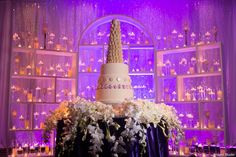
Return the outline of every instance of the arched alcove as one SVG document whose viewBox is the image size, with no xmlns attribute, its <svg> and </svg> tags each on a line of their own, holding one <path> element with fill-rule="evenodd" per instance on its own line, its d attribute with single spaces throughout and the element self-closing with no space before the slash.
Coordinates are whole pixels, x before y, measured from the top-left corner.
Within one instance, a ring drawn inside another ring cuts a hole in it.
<svg viewBox="0 0 236 157">
<path fill-rule="evenodd" d="M 122 15 L 109 15 L 96 20 L 87 26 L 83 32 L 79 41 L 78 64 L 78 95 L 85 98 L 95 100 L 95 92 L 97 81 L 99 75 L 100 67 L 106 60 L 106 55 L 110 29 L 110 24 L 113 19 L 119 19 L 121 26 L 121 33 L 122 47 L 124 59 L 124 63 L 129 65 L 129 69 L 136 98 L 140 98 L 154 100 L 155 96 L 154 91 L 154 45 L 153 39 L 151 35 L 140 22 L 130 17 Z"/>
</svg>

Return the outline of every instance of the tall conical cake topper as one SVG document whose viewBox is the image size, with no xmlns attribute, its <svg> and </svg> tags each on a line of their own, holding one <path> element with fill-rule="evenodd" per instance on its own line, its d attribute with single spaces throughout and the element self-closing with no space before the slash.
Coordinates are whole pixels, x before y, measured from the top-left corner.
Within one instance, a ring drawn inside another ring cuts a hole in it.
<svg viewBox="0 0 236 157">
<path fill-rule="evenodd" d="M 121 42 L 121 38 L 120 23 L 121 22 L 116 19 L 114 19 L 113 18 L 112 23 L 110 30 L 110 34 L 108 48 L 107 59 L 106 63 L 123 63 L 123 56 Z"/>
</svg>

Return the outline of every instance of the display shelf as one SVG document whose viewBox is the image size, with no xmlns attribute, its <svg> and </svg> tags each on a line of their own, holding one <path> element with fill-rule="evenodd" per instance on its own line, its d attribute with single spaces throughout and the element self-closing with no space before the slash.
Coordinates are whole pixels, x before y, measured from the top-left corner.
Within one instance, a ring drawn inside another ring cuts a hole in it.
<svg viewBox="0 0 236 157">
<path fill-rule="evenodd" d="M 223 73 L 222 64 L 221 43 L 211 43 L 213 44 L 199 45 L 183 48 L 159 51 L 155 54 L 157 62 L 156 67 L 156 87 L 157 85 L 156 102 L 165 103 L 175 107 L 184 127 L 185 133 L 188 132 L 185 137 L 187 141 L 190 137 L 192 138 L 191 132 L 199 135 L 203 133 L 207 134 L 198 139 L 197 143 L 203 143 L 210 139 L 211 136 L 218 140 L 218 144 L 222 144 L 225 142 L 224 109 L 224 100 Z M 223 132 L 219 134 L 213 132 Z M 217 144 L 216 140 L 213 141 Z"/>
<path fill-rule="evenodd" d="M 46 116 L 57 107 L 59 106 L 60 101 L 66 100 L 70 100 L 76 95 L 77 79 L 77 53 L 73 52 L 56 51 L 27 48 L 12 48 L 12 59 L 10 84 L 9 103 L 9 127 L 12 147 L 15 147 L 15 141 L 21 144 L 28 143 L 29 145 L 33 141 L 39 143 L 43 143 L 42 136 L 41 134 L 43 130 Z M 33 138 L 27 139 L 22 138 L 26 131 Z M 53 149 L 54 145 L 54 139 L 49 144 Z M 63 92 L 63 96 L 57 97 L 59 92 Z"/>
</svg>

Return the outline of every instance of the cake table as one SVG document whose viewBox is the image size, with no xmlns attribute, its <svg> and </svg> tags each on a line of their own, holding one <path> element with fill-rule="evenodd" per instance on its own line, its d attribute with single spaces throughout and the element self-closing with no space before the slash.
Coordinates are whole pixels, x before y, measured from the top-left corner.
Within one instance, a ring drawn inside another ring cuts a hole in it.
<svg viewBox="0 0 236 157">
<path fill-rule="evenodd" d="M 151 124 L 151 127 L 147 129 L 147 140 L 146 138 L 147 144 L 146 151 L 147 152 L 142 155 L 140 153 L 140 149 L 138 146 L 137 142 L 134 142 L 131 146 L 129 145 L 125 146 L 129 149 L 127 153 L 122 155 L 121 157 L 167 157 L 169 156 L 168 149 L 168 140 L 165 136 L 162 128 L 158 126 L 155 129 Z M 75 148 L 73 148 L 73 155 L 67 156 L 66 155 L 63 157 L 89 157 L 92 156 L 88 153 L 90 144 L 88 140 L 82 141 L 82 134 L 81 136 L 79 129 L 77 135 L 76 139 Z M 61 147 L 59 146 L 59 142 L 63 141 L 62 140 L 63 134 L 63 122 L 62 120 L 58 122 L 57 131 L 56 152 L 54 156 L 59 157 L 58 152 L 60 152 Z M 104 145 L 102 146 L 102 150 L 103 150 L 101 154 L 98 155 L 101 157 L 112 157 L 112 155 L 110 151 L 111 147 L 107 141 L 103 139 Z M 119 135 L 124 128 L 125 122 L 124 123 L 124 118 L 114 118 L 114 122 L 115 121 L 120 124 L 121 128 L 116 133 L 115 130 L 111 130 L 114 134 Z M 102 129 L 106 129 L 105 128 L 102 123 L 98 125 L 100 125 Z M 168 131 L 167 129 L 163 130 L 167 133 Z M 67 154 L 66 151 L 65 154 Z"/>
</svg>

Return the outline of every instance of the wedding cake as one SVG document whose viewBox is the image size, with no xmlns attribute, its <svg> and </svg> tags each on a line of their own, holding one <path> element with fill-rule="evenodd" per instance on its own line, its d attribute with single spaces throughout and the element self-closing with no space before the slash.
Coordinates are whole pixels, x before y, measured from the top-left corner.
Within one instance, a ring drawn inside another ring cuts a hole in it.
<svg viewBox="0 0 236 157">
<path fill-rule="evenodd" d="M 128 74 L 129 70 L 127 65 L 123 63 L 123 57 L 121 44 L 121 40 L 120 23 L 117 19 L 112 20 L 112 21 L 109 40 L 107 58 L 106 63 L 101 66 L 100 74 L 96 91 L 96 101 L 99 101 L 108 104 L 117 104 L 121 103 L 126 99 L 133 99 L 133 90 L 131 84 L 131 80 Z"/>
</svg>

